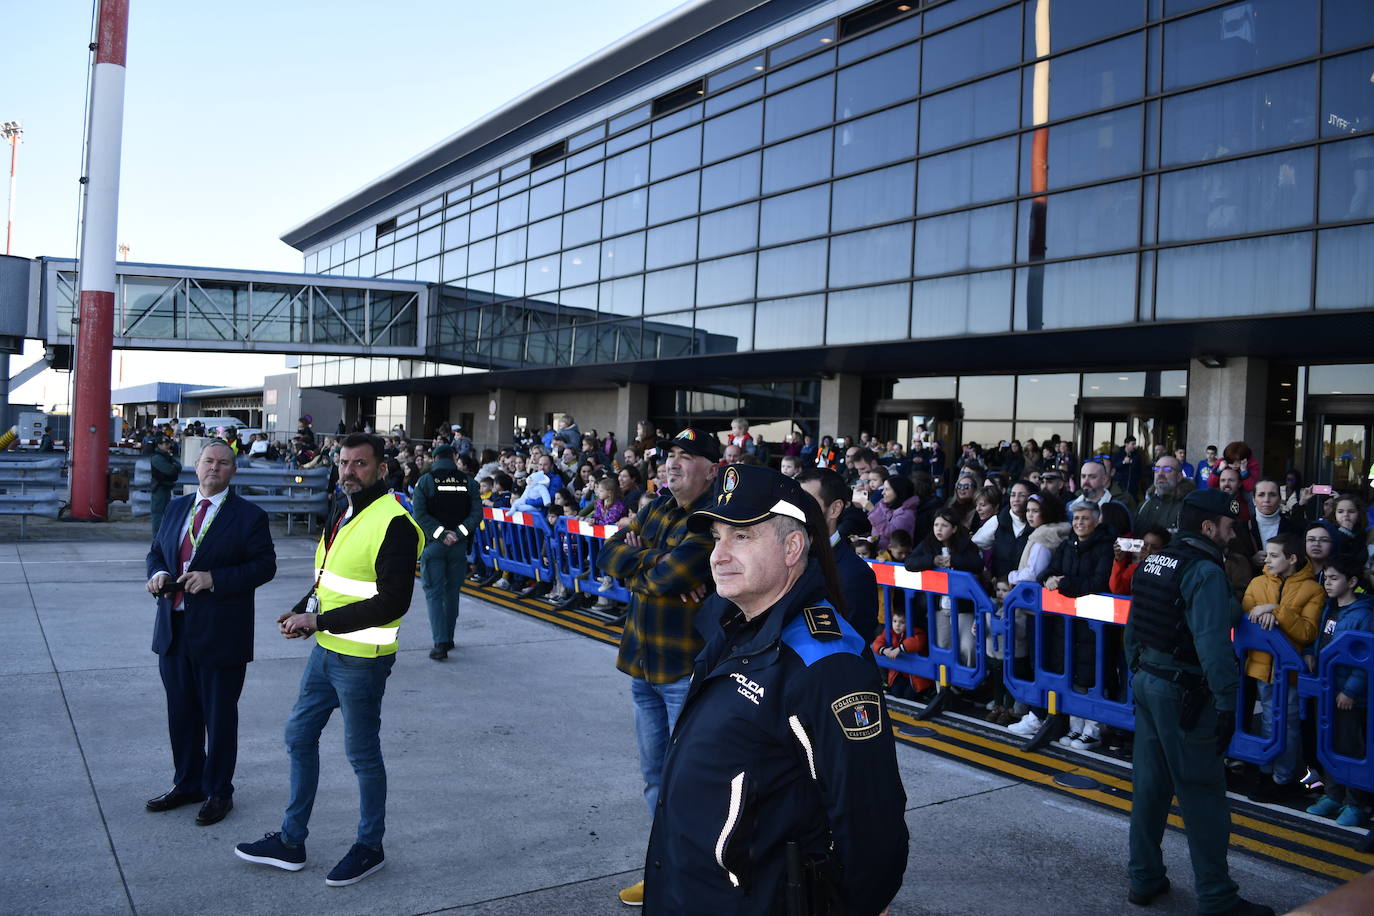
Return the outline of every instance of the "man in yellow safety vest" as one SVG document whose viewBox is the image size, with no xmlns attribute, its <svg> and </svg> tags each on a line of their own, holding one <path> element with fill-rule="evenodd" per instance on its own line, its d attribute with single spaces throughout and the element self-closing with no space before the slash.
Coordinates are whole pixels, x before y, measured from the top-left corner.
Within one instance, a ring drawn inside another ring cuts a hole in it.
<svg viewBox="0 0 1374 916">
<path fill-rule="evenodd" d="M 315 554 L 316 579 L 311 592 L 277 622 L 285 638 L 317 636 L 285 734 L 290 762 L 290 796 L 280 831 L 255 842 L 239 844 L 234 852 L 244 860 L 297 872 L 306 864 L 305 841 L 319 778 L 319 736 L 336 706 L 345 719 L 345 751 L 359 783 L 360 818 L 356 842 L 325 879 L 328 886 L 351 885 L 379 870 L 385 862 L 382 844 L 385 824 L 386 774 L 380 747 L 380 710 L 385 684 L 395 661 L 400 620 L 410 606 L 414 584 L 414 569 L 423 545 L 423 534 L 407 512 L 389 493 L 383 473 L 383 443 L 379 438 L 361 432 L 344 438 L 338 461 L 340 486 L 346 497 L 331 511 Z"/>
</svg>

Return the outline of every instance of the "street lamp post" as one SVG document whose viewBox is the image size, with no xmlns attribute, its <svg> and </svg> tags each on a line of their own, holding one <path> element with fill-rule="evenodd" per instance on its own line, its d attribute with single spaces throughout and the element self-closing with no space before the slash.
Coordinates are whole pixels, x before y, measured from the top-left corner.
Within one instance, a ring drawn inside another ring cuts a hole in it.
<svg viewBox="0 0 1374 916">
<path fill-rule="evenodd" d="M 17 151 L 23 132 L 21 125 L 16 121 L 7 121 L 0 124 L 0 134 L 11 146 L 11 157 L 9 179 L 9 188 L 5 255 L 12 254 L 13 228 L 16 194 Z"/>
</svg>

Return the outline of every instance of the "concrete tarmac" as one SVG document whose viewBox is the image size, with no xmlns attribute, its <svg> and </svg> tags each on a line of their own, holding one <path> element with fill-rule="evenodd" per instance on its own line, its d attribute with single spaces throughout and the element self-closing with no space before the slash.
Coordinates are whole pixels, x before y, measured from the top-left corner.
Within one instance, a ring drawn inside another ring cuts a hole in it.
<svg viewBox="0 0 1374 916">
<path fill-rule="evenodd" d="M 616 890 L 638 879 L 649 828 L 638 772 L 627 677 L 615 670 L 613 648 L 512 611 L 464 597 L 456 650 L 445 663 L 431 662 L 423 596 L 419 587 L 401 631 L 402 649 L 383 704 L 383 746 L 389 777 L 387 868 L 352 888 L 326 888 L 323 877 L 354 840 L 358 793 L 335 716 L 321 742 L 322 775 L 303 872 L 290 873 L 242 862 L 232 846 L 278 829 L 289 786 L 282 733 L 312 641 L 286 641 L 272 621 L 310 588 L 312 539 L 277 537 L 278 577 L 259 591 L 256 651 L 242 698 L 235 809 L 223 822 L 205 829 L 194 824 L 196 805 L 159 815 L 144 811 L 144 801 L 172 787 L 164 694 L 150 646 L 153 603 L 143 590 L 145 545 L 136 537 L 0 542 L 0 616 L 7 649 L 0 657 L 0 803 L 11 838 L 0 871 L 0 913 L 271 914 L 612 914 L 633 912 L 616 901 Z M 892 914 L 1097 916 L 1125 911 L 1127 820 L 1114 812 L 903 745 L 898 747 L 913 841 L 906 879 Z M 1233 851 L 1230 863 L 1244 895 L 1284 911 L 1331 889 L 1333 882 Z M 1195 912 L 1185 837 L 1170 830 L 1164 846 L 1175 890 L 1149 908 L 1155 914 Z"/>
</svg>

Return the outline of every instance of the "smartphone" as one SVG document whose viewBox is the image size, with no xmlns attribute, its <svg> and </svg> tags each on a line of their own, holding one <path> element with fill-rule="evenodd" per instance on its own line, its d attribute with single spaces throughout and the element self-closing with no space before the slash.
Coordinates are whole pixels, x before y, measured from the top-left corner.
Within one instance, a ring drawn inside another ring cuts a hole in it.
<svg viewBox="0 0 1374 916">
<path fill-rule="evenodd" d="M 177 580 L 169 579 L 161 588 L 158 593 L 160 597 L 174 597 L 184 590 L 184 585 Z"/>
<path fill-rule="evenodd" d="M 652 448 L 645 451 L 645 458 L 648 459 L 656 457 L 658 455 L 658 451 L 656 448 Z"/>
<path fill-rule="evenodd" d="M 834 440 L 836 447 L 842 449 L 847 447 L 847 438 L 842 436 L 838 437 Z"/>
<path fill-rule="evenodd" d="M 858 488 L 853 489 L 852 501 L 856 503 L 865 501 L 867 497 L 866 491 Z"/>
<path fill-rule="evenodd" d="M 1135 538 L 1120 537 L 1116 541 L 1116 545 L 1122 552 L 1131 553 L 1139 553 L 1143 548 L 1143 539 Z"/>
<path fill-rule="evenodd" d="M 1333 493 L 1333 489 L 1332 485 L 1314 484 L 1311 489 L 1313 495 L 1330 495 Z"/>
</svg>

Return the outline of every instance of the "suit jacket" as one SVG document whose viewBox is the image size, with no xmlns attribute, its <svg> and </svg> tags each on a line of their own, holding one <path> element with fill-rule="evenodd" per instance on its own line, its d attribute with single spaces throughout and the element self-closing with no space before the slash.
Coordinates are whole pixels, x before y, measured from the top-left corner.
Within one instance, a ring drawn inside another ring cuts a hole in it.
<svg viewBox="0 0 1374 916">
<path fill-rule="evenodd" d="M 172 610 L 173 599 L 158 597 L 152 650 L 160 655 L 168 652 L 172 642 L 172 613 L 185 614 L 183 633 L 188 654 L 199 663 L 221 666 L 245 664 L 253 659 L 254 589 L 270 581 L 276 573 L 276 556 L 266 513 L 259 506 L 229 492 L 190 561 L 190 571 L 210 571 L 214 584 L 214 590 L 185 595 L 185 609 L 179 613 Z M 163 570 L 177 576 L 179 549 L 185 522 L 197 495 L 189 494 L 171 500 L 147 557 L 147 576 Z"/>
</svg>

